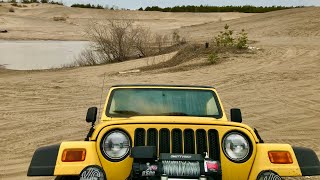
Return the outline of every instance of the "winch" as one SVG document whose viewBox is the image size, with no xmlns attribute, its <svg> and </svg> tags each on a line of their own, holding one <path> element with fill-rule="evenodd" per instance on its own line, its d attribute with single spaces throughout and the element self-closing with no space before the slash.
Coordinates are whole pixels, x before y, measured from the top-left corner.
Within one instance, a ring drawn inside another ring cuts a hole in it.
<svg viewBox="0 0 320 180">
<path fill-rule="evenodd" d="M 152 146 L 137 146 L 132 148 L 131 157 L 134 158 L 131 175 L 129 179 L 158 179 L 165 180 L 169 178 L 173 178 L 211 180 L 219 180 L 221 176 L 221 171 L 220 162 L 212 160 L 205 154 L 204 155 L 198 154 L 187 154 L 165 153 L 160 153 L 159 159 L 157 158 L 156 147 Z"/>
</svg>

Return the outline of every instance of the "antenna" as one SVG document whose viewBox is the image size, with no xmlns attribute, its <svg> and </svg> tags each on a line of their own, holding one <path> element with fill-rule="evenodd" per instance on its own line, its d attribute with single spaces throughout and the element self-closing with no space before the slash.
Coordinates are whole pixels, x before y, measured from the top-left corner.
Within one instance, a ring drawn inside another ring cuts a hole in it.
<svg viewBox="0 0 320 180">
<path fill-rule="evenodd" d="M 103 84 L 102 82 L 101 93 L 100 100 L 99 113 L 98 113 L 100 117 L 98 118 L 101 119 L 101 113 L 100 115 L 101 109 L 102 99 L 103 93 L 105 82 L 106 73 L 104 73 Z"/>
</svg>

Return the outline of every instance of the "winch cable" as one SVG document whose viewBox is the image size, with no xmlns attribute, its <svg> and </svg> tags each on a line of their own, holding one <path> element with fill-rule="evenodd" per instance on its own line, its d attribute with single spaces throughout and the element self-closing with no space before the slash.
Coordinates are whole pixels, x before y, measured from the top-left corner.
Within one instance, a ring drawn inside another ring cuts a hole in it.
<svg viewBox="0 0 320 180">
<path fill-rule="evenodd" d="M 178 161 L 162 161 L 163 169 L 163 174 L 165 174 L 169 176 L 189 176 L 196 177 L 200 176 L 200 163 L 198 162 L 179 161 Z"/>
</svg>

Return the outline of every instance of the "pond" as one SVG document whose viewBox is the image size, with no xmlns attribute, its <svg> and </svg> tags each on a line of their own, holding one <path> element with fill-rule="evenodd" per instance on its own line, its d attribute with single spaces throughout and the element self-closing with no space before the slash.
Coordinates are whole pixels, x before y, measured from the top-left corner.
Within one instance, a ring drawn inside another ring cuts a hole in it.
<svg viewBox="0 0 320 180">
<path fill-rule="evenodd" d="M 11 40 L 0 40 L 0 67 L 3 66 L 8 69 L 23 70 L 42 69 L 46 69 L 60 67 L 63 65 L 72 63 L 82 50 L 89 46 L 89 41 L 55 41 L 33 40 L 29 41 Z"/>
</svg>

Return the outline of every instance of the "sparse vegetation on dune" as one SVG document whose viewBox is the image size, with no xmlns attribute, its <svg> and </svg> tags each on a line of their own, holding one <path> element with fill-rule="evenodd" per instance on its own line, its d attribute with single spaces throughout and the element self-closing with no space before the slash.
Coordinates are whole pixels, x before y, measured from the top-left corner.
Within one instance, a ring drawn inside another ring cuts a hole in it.
<svg viewBox="0 0 320 180">
<path fill-rule="evenodd" d="M 219 49 L 226 48 L 233 49 L 231 48 L 242 49 L 247 49 L 248 47 L 248 35 L 243 28 L 242 31 L 235 36 L 234 35 L 234 30 L 229 29 L 229 25 L 226 24 L 224 27 L 224 31 L 221 31 L 219 35 L 215 36 L 213 42 L 215 46 Z"/>
<path fill-rule="evenodd" d="M 156 65 L 146 66 L 140 69 L 145 71 L 161 69 L 182 69 L 189 70 L 198 67 L 210 65 L 219 63 L 226 59 L 230 58 L 237 54 L 249 53 L 248 46 L 248 36 L 244 29 L 239 33 L 235 35 L 233 30 L 230 30 L 228 25 L 225 25 L 224 30 L 219 33 L 218 35 L 214 36 L 210 43 L 196 44 L 193 43 L 182 46 L 174 57 L 168 61 L 157 64 Z M 189 61 L 192 61 L 196 59 L 198 60 L 201 59 L 205 59 L 208 61 L 199 61 L 191 66 L 189 65 L 182 65 L 184 64 L 188 64 Z"/>
<path fill-rule="evenodd" d="M 185 43 L 184 38 L 181 38 L 178 31 L 174 31 L 171 36 L 167 35 L 157 34 L 151 33 L 150 29 L 142 26 L 133 26 L 134 21 L 130 19 L 121 18 L 116 20 L 108 20 L 104 23 L 93 22 L 88 28 L 86 32 L 88 37 L 92 43 L 90 48 L 87 49 L 82 52 L 70 66 L 89 66 L 101 64 L 121 62 L 134 59 L 168 53 L 176 50 L 178 46 Z"/>
<path fill-rule="evenodd" d="M 151 64 L 141 68 L 141 70 L 152 70 L 170 68 L 177 66 L 192 60 L 202 58 L 208 60 L 199 62 L 195 67 L 219 63 L 235 54 L 244 53 L 248 53 L 248 35 L 243 29 L 235 35 L 234 30 L 229 29 L 229 25 L 225 24 L 224 31 L 221 31 L 218 35 L 214 36 L 212 40 L 207 41 L 211 43 L 195 44 L 191 42 L 187 43 L 186 39 L 181 37 L 178 30 L 174 30 L 170 36 L 168 35 L 152 34 L 148 28 L 144 28 L 140 26 L 133 26 L 133 20 L 127 19 L 120 19 L 118 20 L 108 20 L 108 23 L 101 24 L 97 23 L 92 23 L 87 31 L 87 34 L 92 43 L 91 47 L 83 51 L 70 66 L 92 66 L 102 64 L 122 62 L 128 60 L 168 53 L 170 52 L 177 51 L 177 53 L 171 60 L 157 64 Z"/>
</svg>

